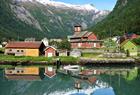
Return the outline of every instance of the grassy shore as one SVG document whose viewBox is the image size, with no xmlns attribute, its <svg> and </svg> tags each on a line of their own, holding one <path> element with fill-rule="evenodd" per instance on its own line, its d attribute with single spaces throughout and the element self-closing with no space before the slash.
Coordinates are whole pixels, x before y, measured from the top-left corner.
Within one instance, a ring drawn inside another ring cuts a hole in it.
<svg viewBox="0 0 140 95">
<path fill-rule="evenodd" d="M 70 57 L 50 57 L 50 58 L 42 56 L 36 57 L 30 57 L 22 56 L 18 56 L 6 55 L 0 54 L 0 61 L 27 61 L 40 62 L 42 61 L 43 63 L 43 61 L 50 62 L 50 63 L 54 61 L 58 58 L 63 62 L 74 62 L 78 61 L 78 58 Z"/>
<path fill-rule="evenodd" d="M 84 53 L 83 52 L 82 57 L 93 58 L 100 58 L 98 57 L 102 54 L 100 53 Z"/>
</svg>

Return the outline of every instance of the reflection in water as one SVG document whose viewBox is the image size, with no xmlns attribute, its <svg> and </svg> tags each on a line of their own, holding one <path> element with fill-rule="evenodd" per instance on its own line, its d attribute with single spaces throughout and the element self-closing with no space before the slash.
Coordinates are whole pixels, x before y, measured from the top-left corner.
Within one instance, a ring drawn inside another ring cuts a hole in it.
<svg viewBox="0 0 140 95">
<path fill-rule="evenodd" d="M 51 67 L 42 68 L 32 67 L 20 68 L 18 67 L 14 68 L 0 70 L 0 85 L 1 83 L 0 90 L 0 95 L 139 95 L 140 81 L 139 71 L 140 71 L 138 67 L 132 68 L 86 68 L 81 70 L 78 74 L 70 72 L 67 72 L 67 74 L 61 72 L 63 71 L 57 71 L 58 73 L 55 72 L 55 68 Z M 40 80 L 36 79 L 36 76 L 40 77 Z"/>
</svg>

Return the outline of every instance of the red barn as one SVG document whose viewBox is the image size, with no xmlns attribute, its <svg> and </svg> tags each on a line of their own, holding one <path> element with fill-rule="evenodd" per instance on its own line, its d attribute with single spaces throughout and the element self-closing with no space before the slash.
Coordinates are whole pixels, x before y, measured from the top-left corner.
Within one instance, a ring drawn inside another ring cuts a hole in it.
<svg viewBox="0 0 140 95">
<path fill-rule="evenodd" d="M 45 56 L 47 57 L 51 57 L 56 56 L 56 49 L 54 47 L 50 46 L 48 46 L 45 50 Z"/>
<path fill-rule="evenodd" d="M 102 42 L 98 40 L 96 35 L 92 32 L 85 31 L 81 31 L 81 27 L 82 26 L 78 25 L 74 27 L 74 34 L 72 36 L 68 36 L 68 38 L 71 44 L 71 48 L 100 48 L 100 43 Z"/>
</svg>

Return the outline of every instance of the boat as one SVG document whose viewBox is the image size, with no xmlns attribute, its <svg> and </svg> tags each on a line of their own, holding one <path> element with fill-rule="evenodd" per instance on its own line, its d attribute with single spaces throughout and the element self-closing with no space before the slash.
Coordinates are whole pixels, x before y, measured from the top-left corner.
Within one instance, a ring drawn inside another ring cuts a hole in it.
<svg viewBox="0 0 140 95">
<path fill-rule="evenodd" d="M 78 65 L 67 65 L 69 66 L 64 66 L 63 69 L 66 70 L 74 72 L 76 71 L 80 71 L 80 66 Z"/>
</svg>

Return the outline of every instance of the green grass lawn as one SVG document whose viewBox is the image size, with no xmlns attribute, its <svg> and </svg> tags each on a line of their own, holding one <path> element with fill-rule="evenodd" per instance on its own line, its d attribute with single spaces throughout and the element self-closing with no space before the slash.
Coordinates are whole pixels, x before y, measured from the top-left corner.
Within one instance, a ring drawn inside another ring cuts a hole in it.
<svg viewBox="0 0 140 95">
<path fill-rule="evenodd" d="M 4 48 L 0 48 L 0 52 L 4 52 Z"/>
<path fill-rule="evenodd" d="M 84 53 L 83 52 L 82 57 L 95 58 L 99 58 L 99 55 L 101 55 L 101 53 Z"/>
<path fill-rule="evenodd" d="M 0 54 L 0 61 L 31 61 L 35 62 L 42 61 L 46 61 L 51 63 L 52 62 L 58 58 L 61 58 L 59 59 L 63 62 L 74 62 L 78 61 L 78 58 L 70 57 L 50 57 L 50 58 L 42 56 L 38 57 L 32 57 L 20 56 L 6 55 Z"/>
</svg>

